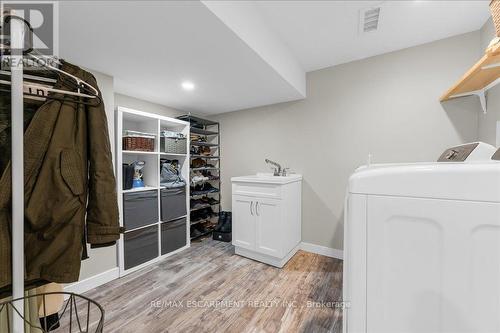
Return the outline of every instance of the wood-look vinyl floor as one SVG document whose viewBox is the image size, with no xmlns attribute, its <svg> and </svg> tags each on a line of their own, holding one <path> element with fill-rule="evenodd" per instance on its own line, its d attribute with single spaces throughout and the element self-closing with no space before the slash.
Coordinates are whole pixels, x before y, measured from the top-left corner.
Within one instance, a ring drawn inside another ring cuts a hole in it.
<svg viewBox="0 0 500 333">
<path fill-rule="evenodd" d="M 342 332 L 342 310 L 327 302 L 342 301 L 342 261 L 335 259 L 300 251 L 281 269 L 276 268 L 235 255 L 231 244 L 206 239 L 201 242 L 192 243 L 191 248 L 164 260 L 152 266 L 101 286 L 84 295 L 102 304 L 106 312 L 104 332 L 152 332 L 272 332 L 307 332 Z"/>
</svg>

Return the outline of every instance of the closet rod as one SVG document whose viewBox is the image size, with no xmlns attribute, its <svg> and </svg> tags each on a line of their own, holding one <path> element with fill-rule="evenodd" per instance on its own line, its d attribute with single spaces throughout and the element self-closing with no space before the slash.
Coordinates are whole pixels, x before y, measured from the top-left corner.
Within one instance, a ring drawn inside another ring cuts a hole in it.
<svg viewBox="0 0 500 333">
<path fill-rule="evenodd" d="M 23 99 L 23 54 L 25 25 L 24 21 L 17 18 L 11 10 L 10 17 L 10 48 L 12 60 L 11 63 L 11 111 L 12 147 L 11 151 L 12 189 L 12 295 L 13 299 L 24 298 L 24 160 L 24 156 Z M 13 333 L 24 333 L 24 319 L 13 310 L 12 321 L 12 329 Z M 24 316 L 24 302 L 21 300 L 13 304 L 20 314 Z"/>
</svg>

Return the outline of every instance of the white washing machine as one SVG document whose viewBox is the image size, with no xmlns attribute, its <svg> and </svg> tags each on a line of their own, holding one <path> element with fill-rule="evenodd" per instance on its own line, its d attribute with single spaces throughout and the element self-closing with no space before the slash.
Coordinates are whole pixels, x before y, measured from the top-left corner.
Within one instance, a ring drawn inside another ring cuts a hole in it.
<svg viewBox="0 0 500 333">
<path fill-rule="evenodd" d="M 344 265 L 344 301 L 349 303 L 344 312 L 344 332 L 378 332 L 382 333 L 425 332 L 500 332 L 500 162 L 490 159 L 495 150 L 489 145 L 476 143 L 448 149 L 440 158 L 440 163 L 375 165 L 358 169 L 350 178 L 346 206 Z"/>
</svg>

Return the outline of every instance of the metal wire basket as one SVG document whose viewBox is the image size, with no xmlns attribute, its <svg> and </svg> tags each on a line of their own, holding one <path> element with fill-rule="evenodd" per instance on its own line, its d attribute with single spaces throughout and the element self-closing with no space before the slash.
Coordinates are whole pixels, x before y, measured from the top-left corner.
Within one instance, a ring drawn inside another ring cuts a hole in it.
<svg viewBox="0 0 500 333">
<path fill-rule="evenodd" d="M 84 296 L 72 293 L 64 292 L 49 292 L 41 294 L 29 295 L 18 299 L 0 302 L 0 327 L 7 327 L 9 333 L 11 318 L 14 314 L 22 317 L 25 323 L 25 328 L 29 328 L 29 331 L 33 333 L 44 333 L 53 332 L 60 333 L 64 332 L 73 333 L 102 333 L 104 324 L 104 310 L 100 304 Z M 46 297 L 50 295 L 63 296 L 65 299 L 61 309 L 58 313 L 59 317 L 59 321 L 55 323 L 51 323 L 47 322 L 47 315 L 44 314 L 42 319 L 37 322 L 33 322 L 25 314 L 21 314 L 16 307 L 16 302 L 25 302 L 35 298 L 39 305 L 40 315 L 44 313 L 46 308 Z M 7 323 L 1 323 L 3 319 Z"/>
</svg>

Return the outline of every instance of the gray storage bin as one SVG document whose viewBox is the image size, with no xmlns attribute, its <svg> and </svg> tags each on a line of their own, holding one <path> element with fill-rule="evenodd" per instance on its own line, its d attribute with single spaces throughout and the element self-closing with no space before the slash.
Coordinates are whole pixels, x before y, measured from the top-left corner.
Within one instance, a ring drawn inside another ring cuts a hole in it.
<svg viewBox="0 0 500 333">
<path fill-rule="evenodd" d="M 169 153 L 182 154 L 186 154 L 187 152 L 187 139 L 185 138 L 177 138 L 161 137 L 160 140 L 160 151 L 162 152 Z"/>
<path fill-rule="evenodd" d="M 177 220 L 161 224 L 161 254 L 163 255 L 169 253 L 178 249 L 186 245 L 187 241 L 186 242 L 187 236 L 186 218 L 182 218 Z"/>
<path fill-rule="evenodd" d="M 158 223 L 158 195 L 157 191 L 144 191 L 142 192 L 124 193 L 123 206 L 123 215 L 124 227 L 129 230 L 148 225 Z"/>
<path fill-rule="evenodd" d="M 187 215 L 186 188 L 184 187 L 178 187 L 180 188 L 164 189 L 161 190 L 161 220 L 165 222 Z"/>
<path fill-rule="evenodd" d="M 124 238 L 124 263 L 125 269 L 129 269 L 158 257 L 158 225 L 152 226 L 125 233 Z"/>
</svg>

